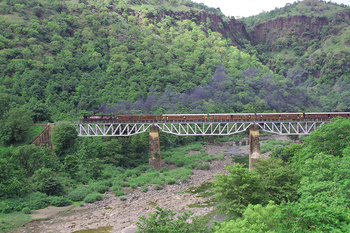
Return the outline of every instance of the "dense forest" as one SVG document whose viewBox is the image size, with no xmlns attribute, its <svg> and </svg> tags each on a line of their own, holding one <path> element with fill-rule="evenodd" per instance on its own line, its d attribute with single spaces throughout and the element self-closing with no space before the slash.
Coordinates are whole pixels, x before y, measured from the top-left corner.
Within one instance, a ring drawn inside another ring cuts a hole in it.
<svg viewBox="0 0 350 233">
<path fill-rule="evenodd" d="M 216 159 L 201 148 L 206 141 L 230 140 L 225 138 L 177 137 L 165 134 L 160 135 L 164 162 L 180 168 L 175 170 L 164 169 L 160 172 L 148 167 L 148 134 L 142 134 L 127 138 L 76 138 L 74 127 L 64 121 L 80 121 L 83 114 L 92 114 L 92 109 L 107 103 L 109 113 L 126 114 L 271 112 L 324 111 L 350 111 L 350 6 L 315 0 L 299 1 L 281 8 L 252 17 L 237 19 L 223 15 L 220 10 L 186 0 L 0 0 L 0 169 L 5 172 L 0 173 L 0 213 L 27 212 L 50 205 L 60 206 L 83 201 L 93 202 L 102 198 L 102 193 L 110 190 L 123 199 L 123 187 L 141 187 L 146 192 L 149 184 L 160 190 L 164 185 L 186 181 L 192 173 L 192 169 L 208 169 L 210 160 Z M 343 232 L 349 225 L 348 177 L 345 171 L 348 163 L 348 122 L 339 120 L 335 124 L 328 126 L 309 137 L 303 145 L 296 145 L 272 151 L 273 158 L 261 162 L 256 171 L 250 173 L 242 166 L 229 167 L 230 176 L 220 176 L 214 185 L 218 196 L 235 208 L 222 210 L 233 218 L 214 229 L 220 232 L 246 226 L 246 232 L 254 232 L 248 222 L 254 221 L 258 224 L 254 230 L 266 226 L 266 232 L 283 229 Z M 42 128 L 32 123 L 58 122 L 52 132 L 54 150 L 29 144 Z M 190 158 L 180 156 L 190 150 L 198 150 L 202 153 Z M 225 189 L 234 190 L 242 196 L 225 193 Z M 228 183 L 227 179 L 242 180 L 243 183 Z M 144 218 L 142 227 L 148 228 L 149 221 Z M 258 222 L 259 215 L 264 216 L 267 222 Z M 253 184 L 246 191 L 244 182 Z M 310 168 L 315 166 L 321 167 L 319 171 Z M 330 216 L 328 220 L 320 219 L 326 215 Z M 312 213 L 319 211 L 316 219 Z M 281 221 L 288 217 L 290 221 Z M 319 144 L 321 140 L 328 143 Z"/>
</svg>

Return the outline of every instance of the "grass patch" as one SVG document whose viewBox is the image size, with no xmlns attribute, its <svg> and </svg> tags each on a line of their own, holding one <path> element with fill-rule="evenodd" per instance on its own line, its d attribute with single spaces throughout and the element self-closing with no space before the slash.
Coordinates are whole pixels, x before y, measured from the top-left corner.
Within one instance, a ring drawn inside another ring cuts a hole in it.
<svg viewBox="0 0 350 233">
<path fill-rule="evenodd" d="M 0 232 L 7 232 L 12 231 L 16 228 L 20 227 L 25 224 L 31 221 L 31 216 L 20 212 L 12 212 L 14 213 L 5 214 L 1 214 L 0 212 Z"/>
</svg>

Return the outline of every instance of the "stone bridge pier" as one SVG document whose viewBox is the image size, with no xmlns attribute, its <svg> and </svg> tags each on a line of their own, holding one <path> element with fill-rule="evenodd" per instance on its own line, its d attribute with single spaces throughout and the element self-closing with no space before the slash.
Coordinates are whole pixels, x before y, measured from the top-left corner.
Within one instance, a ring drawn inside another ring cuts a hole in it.
<svg viewBox="0 0 350 233">
<path fill-rule="evenodd" d="M 253 124 L 250 126 L 249 143 L 249 170 L 251 170 L 255 168 L 254 164 L 257 163 L 257 159 L 261 157 L 260 147 L 259 136 L 259 126 L 255 124 Z"/>
<path fill-rule="evenodd" d="M 160 148 L 159 129 L 157 126 L 153 125 L 151 125 L 149 129 L 149 165 L 154 167 L 156 170 L 160 170 L 162 166 L 161 152 Z"/>
</svg>

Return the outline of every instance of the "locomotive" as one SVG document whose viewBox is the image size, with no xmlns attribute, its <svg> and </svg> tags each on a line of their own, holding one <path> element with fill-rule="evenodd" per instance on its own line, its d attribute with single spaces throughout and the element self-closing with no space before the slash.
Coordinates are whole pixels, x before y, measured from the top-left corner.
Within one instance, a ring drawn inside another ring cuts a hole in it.
<svg viewBox="0 0 350 233">
<path fill-rule="evenodd" d="M 82 123 L 140 123 L 167 122 L 171 123 L 172 122 L 229 122 L 250 121 L 255 122 L 264 121 L 275 121 L 277 120 L 282 121 L 291 120 L 295 121 L 310 120 L 328 120 L 339 116 L 344 118 L 349 119 L 349 112 L 320 112 L 318 113 L 245 113 L 203 114 L 179 114 L 145 115 L 84 115 L 82 119 Z"/>
</svg>

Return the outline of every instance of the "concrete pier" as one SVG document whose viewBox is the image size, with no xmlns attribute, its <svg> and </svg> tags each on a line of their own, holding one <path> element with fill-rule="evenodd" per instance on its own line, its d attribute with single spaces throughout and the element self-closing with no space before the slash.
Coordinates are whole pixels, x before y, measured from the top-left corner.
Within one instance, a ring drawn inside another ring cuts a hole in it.
<svg viewBox="0 0 350 233">
<path fill-rule="evenodd" d="M 251 170 L 255 168 L 254 163 L 258 162 L 256 160 L 261 157 L 259 138 L 259 126 L 257 125 L 252 125 L 250 126 L 249 145 L 249 170 Z"/>
<path fill-rule="evenodd" d="M 158 127 L 153 125 L 151 125 L 149 129 L 149 165 L 154 167 L 156 170 L 160 170 L 162 166 L 161 152 L 160 148 L 159 131 Z"/>
</svg>

